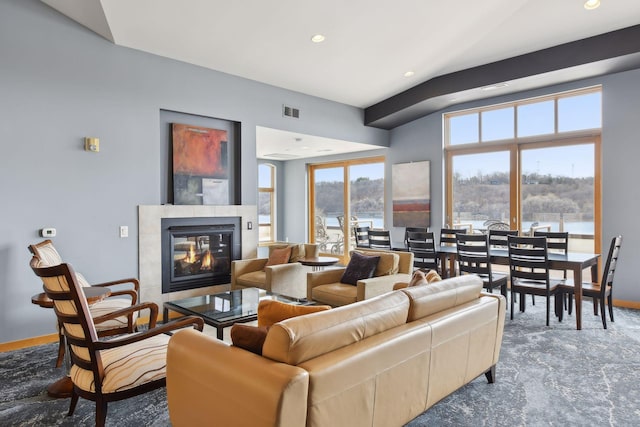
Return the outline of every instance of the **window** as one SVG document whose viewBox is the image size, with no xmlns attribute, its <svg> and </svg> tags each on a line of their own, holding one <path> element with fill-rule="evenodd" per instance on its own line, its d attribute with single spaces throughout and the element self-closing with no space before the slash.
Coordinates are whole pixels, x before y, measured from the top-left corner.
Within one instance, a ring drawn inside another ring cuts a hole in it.
<svg viewBox="0 0 640 427">
<path fill-rule="evenodd" d="M 259 243 L 266 243 L 276 241 L 275 226 L 275 173 L 276 169 L 274 165 L 264 163 L 258 165 L 258 178 L 259 182 L 258 205 L 259 231 Z"/>
<path fill-rule="evenodd" d="M 482 231 L 495 221 L 526 234 L 535 229 L 547 229 L 553 231 L 568 231 L 570 236 L 570 250 L 586 252 L 599 252 L 600 208 L 600 173 L 601 87 L 586 89 L 501 105 L 445 114 L 445 145 L 447 182 L 446 221 L 451 225 L 464 225 Z"/>
<path fill-rule="evenodd" d="M 341 256 L 345 262 L 347 255 L 355 246 L 355 236 L 352 228 L 358 225 L 367 225 L 373 228 L 384 228 L 384 157 L 309 165 L 310 187 L 310 198 L 309 202 L 310 220 L 310 241 L 320 244 L 320 252 Z"/>
</svg>

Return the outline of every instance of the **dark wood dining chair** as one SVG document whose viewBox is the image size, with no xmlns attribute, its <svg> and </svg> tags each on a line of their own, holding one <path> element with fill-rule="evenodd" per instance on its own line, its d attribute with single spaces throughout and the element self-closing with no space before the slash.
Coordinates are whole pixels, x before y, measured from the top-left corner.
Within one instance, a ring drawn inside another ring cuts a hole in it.
<svg viewBox="0 0 640 427">
<path fill-rule="evenodd" d="M 370 229 L 368 232 L 369 248 L 374 249 L 384 249 L 391 250 L 392 247 L 391 242 L 390 234 L 388 230 L 374 230 Z"/>
<path fill-rule="evenodd" d="M 462 233 L 466 233 L 467 229 L 463 228 L 452 228 L 444 227 L 440 231 L 439 247 L 456 247 L 456 234 Z M 451 277 L 456 275 L 454 258 L 450 258 L 448 264 L 443 260 L 441 267 L 441 273 L 446 277 Z"/>
<path fill-rule="evenodd" d="M 549 251 L 566 255 L 568 251 L 569 233 L 567 232 L 541 231 L 536 230 L 533 235 L 536 237 L 545 237 L 547 240 L 547 246 Z M 569 309 L 569 313 L 571 313 L 571 306 L 568 305 L 567 299 L 564 299 L 564 303 L 565 307 Z M 563 278 L 567 278 L 567 270 L 562 270 L 563 274 Z M 532 301 L 535 306 L 535 298 L 536 297 L 532 296 Z"/>
<path fill-rule="evenodd" d="M 369 239 L 368 235 L 370 228 L 369 226 L 355 226 L 353 228 L 355 240 L 355 246 L 359 248 L 369 248 Z"/>
<path fill-rule="evenodd" d="M 73 388 L 68 415 L 73 415 L 79 396 L 96 403 L 96 426 L 105 426 L 108 403 L 132 397 L 165 386 L 166 382 L 166 351 L 170 336 L 166 333 L 185 327 L 192 326 L 201 331 L 204 325 L 203 319 L 199 317 L 189 316 L 156 327 L 158 308 L 155 303 L 140 303 L 95 319 L 95 321 L 125 315 L 133 311 L 148 310 L 150 314 L 148 329 L 138 333 L 120 335 L 114 338 L 103 339 L 98 336 L 88 305 L 73 268 L 65 263 L 50 267 L 37 267 L 37 260 L 32 260 L 31 266 L 36 275 L 42 280 L 46 295 L 54 301 L 54 310 L 63 328 L 72 364 L 69 375 L 73 383 Z"/>
<path fill-rule="evenodd" d="M 528 294 L 546 297 L 546 325 L 549 326 L 551 299 L 552 295 L 556 304 L 555 311 L 559 316 L 562 309 L 558 307 L 559 286 L 564 280 L 550 279 L 547 242 L 546 237 L 530 237 L 508 236 L 509 269 L 511 280 L 511 320 L 514 315 L 514 298 L 516 294 L 521 294 L 520 303 L 520 311 L 525 312 L 524 295 Z"/>
<path fill-rule="evenodd" d="M 424 271 L 434 270 L 439 271 L 438 258 L 435 248 L 435 238 L 433 232 L 419 231 L 409 231 L 407 234 L 407 251 L 414 253 L 414 268 Z"/>
<path fill-rule="evenodd" d="M 429 228 L 427 227 L 405 227 L 404 240 L 404 248 L 408 250 L 408 234 L 411 232 L 429 232 Z"/>
<path fill-rule="evenodd" d="M 465 234 L 467 230 L 464 228 L 457 229 L 455 228 L 442 228 L 440 231 L 440 246 L 456 246 L 456 234 L 461 233 Z"/>
<path fill-rule="evenodd" d="M 457 256 L 458 268 L 460 274 L 477 274 L 483 281 L 483 286 L 487 291 L 492 292 L 494 288 L 499 288 L 502 295 L 507 297 L 507 291 L 508 275 L 504 273 L 494 272 L 491 267 L 489 249 L 488 236 L 484 234 L 466 234 L 460 233 L 456 235 Z"/>
<path fill-rule="evenodd" d="M 509 236 L 516 236 L 519 234 L 518 230 L 502 229 L 488 229 L 489 243 L 490 248 L 507 249 L 508 245 L 507 238 Z"/>
<path fill-rule="evenodd" d="M 614 322 L 612 298 L 613 281 L 616 269 L 622 241 L 622 236 L 619 235 L 613 238 L 611 242 L 606 262 L 600 282 L 582 282 L 582 296 L 593 298 L 594 308 L 594 315 L 598 315 L 598 307 L 600 312 L 602 322 L 604 329 L 607 329 L 605 306 L 605 300 L 608 309 L 611 322 Z M 560 291 L 568 295 L 569 307 L 571 307 L 573 299 L 572 297 L 575 292 L 575 285 L 572 279 L 567 279 L 566 282 L 560 285 Z M 560 314 L 560 320 L 562 320 L 562 311 Z"/>
</svg>

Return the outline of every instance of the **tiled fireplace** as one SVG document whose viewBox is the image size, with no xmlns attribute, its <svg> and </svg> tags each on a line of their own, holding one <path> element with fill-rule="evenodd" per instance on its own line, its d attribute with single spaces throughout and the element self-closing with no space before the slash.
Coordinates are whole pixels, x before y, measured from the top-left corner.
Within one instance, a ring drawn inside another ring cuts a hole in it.
<svg viewBox="0 0 640 427">
<path fill-rule="evenodd" d="M 257 257 L 258 231 L 257 226 L 251 230 L 247 230 L 247 223 L 251 222 L 257 225 L 257 207 L 253 205 L 208 206 L 194 205 L 140 205 L 138 209 L 139 215 L 139 275 L 142 301 L 153 301 L 161 307 L 164 301 L 217 292 L 228 283 L 228 278 L 214 280 L 211 287 L 201 284 L 193 287 L 188 284 L 184 286 L 179 285 L 163 294 L 162 243 L 163 223 L 173 223 L 174 229 L 179 231 L 176 246 L 179 250 L 192 241 L 196 245 L 216 246 L 215 250 L 222 264 L 224 254 L 231 254 L 233 259 Z M 194 232 L 199 238 L 187 238 L 180 227 L 189 222 L 199 225 L 203 224 L 218 229 L 205 232 L 201 229 Z M 232 224 L 236 241 L 234 242 L 228 230 L 222 230 Z M 224 248 L 227 243 L 231 245 L 230 251 L 225 252 Z M 186 251 L 184 257 L 197 257 Z M 178 276 L 183 276 L 185 270 L 178 270 Z M 197 260 L 194 264 L 201 268 L 201 261 Z M 202 277 L 199 272 L 195 276 Z M 199 256 L 205 256 L 204 252 Z"/>
</svg>

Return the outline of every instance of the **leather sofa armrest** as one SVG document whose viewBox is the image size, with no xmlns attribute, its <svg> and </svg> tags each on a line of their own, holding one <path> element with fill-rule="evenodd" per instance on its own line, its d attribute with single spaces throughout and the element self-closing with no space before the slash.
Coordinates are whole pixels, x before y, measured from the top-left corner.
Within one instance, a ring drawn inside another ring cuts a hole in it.
<svg viewBox="0 0 640 427">
<path fill-rule="evenodd" d="M 269 258 L 254 258 L 252 259 L 236 260 L 232 261 L 231 266 L 231 288 L 232 290 L 236 289 L 236 278 L 250 272 L 258 271 L 264 269 L 265 266 Z"/>
<path fill-rule="evenodd" d="M 291 262 L 293 263 L 281 264 L 265 267 L 266 279 L 267 286 L 272 292 L 300 299 L 306 298 L 305 276 L 306 270 L 299 262 Z"/>
<path fill-rule="evenodd" d="M 393 290 L 404 289 L 408 287 L 408 282 L 396 282 L 393 287 Z"/>
<path fill-rule="evenodd" d="M 357 300 L 359 301 L 367 299 L 393 291 L 396 283 L 400 281 L 410 281 L 410 276 L 402 273 L 400 274 L 396 274 L 374 277 L 367 279 L 359 280 L 357 283 Z"/>
<path fill-rule="evenodd" d="M 307 273 L 307 298 L 310 302 L 312 299 L 312 291 L 313 287 L 321 285 L 339 282 L 343 275 L 346 267 L 342 267 L 340 268 L 333 268 L 325 270 Z"/>
<path fill-rule="evenodd" d="M 249 352 L 193 330 L 183 330 L 174 334 L 169 342 L 167 353 L 167 397 L 171 424 L 175 426 L 216 425 L 237 425 L 295 427 L 305 425 L 306 419 L 309 375 L 304 369 L 275 361 Z"/>
</svg>

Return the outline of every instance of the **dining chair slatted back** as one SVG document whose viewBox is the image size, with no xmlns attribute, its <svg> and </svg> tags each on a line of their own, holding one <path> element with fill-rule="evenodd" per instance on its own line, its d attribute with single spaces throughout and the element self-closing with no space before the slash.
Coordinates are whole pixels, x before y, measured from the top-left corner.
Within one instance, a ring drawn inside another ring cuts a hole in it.
<svg viewBox="0 0 640 427">
<path fill-rule="evenodd" d="M 475 274 L 482 278 L 484 288 L 491 292 L 495 288 L 500 288 L 502 294 L 507 297 L 507 274 L 492 272 L 489 250 L 489 240 L 487 235 L 483 234 L 466 234 L 460 233 L 456 235 L 457 257 L 458 267 L 460 274 Z"/>
<path fill-rule="evenodd" d="M 516 236 L 519 234 L 518 230 L 500 229 L 488 229 L 489 243 L 489 247 L 495 248 L 506 249 L 508 245 L 507 238 L 509 236 Z"/>
<path fill-rule="evenodd" d="M 369 226 L 356 226 L 353 228 L 354 234 L 356 247 L 361 248 L 369 248 L 369 239 L 368 235 L 370 228 Z"/>
<path fill-rule="evenodd" d="M 568 252 L 569 233 L 567 232 L 536 231 L 534 231 L 534 237 L 545 237 L 547 240 L 547 246 L 549 251 L 554 252 L 565 254 Z"/>
<path fill-rule="evenodd" d="M 562 282 L 550 279 L 549 269 L 547 239 L 543 237 L 532 237 L 508 236 L 509 269 L 511 280 L 511 319 L 513 319 L 514 299 L 516 294 L 520 293 L 520 311 L 524 311 L 525 307 L 524 294 L 544 296 L 546 300 L 546 325 L 549 326 L 551 296 L 554 296 L 554 302 L 559 302 L 555 297 L 558 292 L 558 285 Z M 556 314 L 559 308 L 556 306 Z"/>
<path fill-rule="evenodd" d="M 408 234 L 411 232 L 427 232 L 429 231 L 428 227 L 405 227 L 404 240 L 404 247 L 408 249 Z"/>
<path fill-rule="evenodd" d="M 456 246 L 456 234 L 461 233 L 466 233 L 466 229 L 462 228 L 458 229 L 454 228 L 442 228 L 440 231 L 440 246 Z"/>
<path fill-rule="evenodd" d="M 594 316 L 600 311 L 601 319 L 604 329 L 607 329 L 605 303 L 608 307 L 610 321 L 614 321 L 612 300 L 613 282 L 621 247 L 622 239 L 620 235 L 613 238 L 610 245 L 608 254 L 602 274 L 600 282 L 586 282 L 582 283 L 582 296 L 593 298 L 594 306 Z M 569 279 L 566 283 L 560 286 L 562 292 L 569 293 L 569 308 L 572 304 L 572 296 L 575 292 L 573 280 Z"/>
<path fill-rule="evenodd" d="M 541 231 L 535 230 L 533 234 L 535 238 L 536 237 L 545 237 L 547 240 L 547 245 L 549 252 L 552 252 L 566 255 L 568 252 L 569 232 L 563 232 Z M 562 270 L 563 278 L 566 279 L 567 277 L 567 270 Z M 571 313 L 571 305 L 568 305 L 569 311 Z M 565 306 L 569 303 L 565 300 Z M 535 299 L 533 301 L 535 305 Z M 535 298 L 534 296 L 531 298 Z"/>
<path fill-rule="evenodd" d="M 390 234 L 388 230 L 374 230 L 370 229 L 368 232 L 369 248 L 374 249 L 383 249 L 392 250 Z"/>
<path fill-rule="evenodd" d="M 438 260 L 438 256 L 435 249 L 435 240 L 433 232 L 419 231 L 409 231 L 407 234 L 407 251 L 414 253 L 414 268 L 415 268 L 425 271 L 434 270 L 439 271 Z"/>
</svg>

